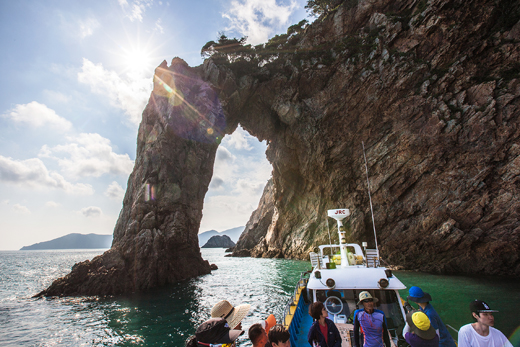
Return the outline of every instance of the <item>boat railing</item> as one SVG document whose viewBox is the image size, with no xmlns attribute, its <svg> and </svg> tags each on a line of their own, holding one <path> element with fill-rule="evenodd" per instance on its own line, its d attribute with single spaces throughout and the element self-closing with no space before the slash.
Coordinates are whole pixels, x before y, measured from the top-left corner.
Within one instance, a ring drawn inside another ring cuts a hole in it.
<svg viewBox="0 0 520 347">
<path fill-rule="evenodd" d="M 301 272 L 300 278 L 294 290 L 293 294 L 284 309 L 283 318 L 283 324 L 287 330 L 291 326 L 291 322 L 295 319 L 301 319 L 301 317 L 298 317 L 298 312 L 297 307 L 300 302 L 300 297 L 303 290 L 305 290 L 308 280 L 307 276 L 311 271 Z"/>
<path fill-rule="evenodd" d="M 379 253 L 377 249 L 366 249 L 366 261 L 367 267 L 379 267 L 380 265 Z"/>
<path fill-rule="evenodd" d="M 318 253 L 312 252 L 309 253 L 311 265 L 314 269 L 317 265 L 319 269 L 321 266 L 321 259 Z"/>
<path fill-rule="evenodd" d="M 301 298 L 302 292 L 306 290 L 306 286 L 308 281 L 308 276 L 312 271 L 301 272 L 300 278 L 291 297 L 289 301 L 284 309 L 283 320 L 283 324 L 286 329 L 290 332 L 291 346 L 297 346 L 296 341 L 300 324 L 303 316 L 303 308 L 304 302 Z"/>
</svg>

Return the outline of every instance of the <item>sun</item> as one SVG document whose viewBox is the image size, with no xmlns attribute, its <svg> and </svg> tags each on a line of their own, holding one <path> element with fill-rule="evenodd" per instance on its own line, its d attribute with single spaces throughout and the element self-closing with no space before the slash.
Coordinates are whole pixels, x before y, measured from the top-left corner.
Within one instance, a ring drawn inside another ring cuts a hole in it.
<svg viewBox="0 0 520 347">
<path fill-rule="evenodd" d="M 152 59 L 150 53 L 143 49 L 134 49 L 125 50 L 122 61 L 124 70 L 129 74 L 136 75 L 141 75 L 149 73 L 153 68 L 152 63 Z"/>
<path fill-rule="evenodd" d="M 164 42 L 158 42 L 156 38 L 152 35 L 143 36 L 139 31 L 132 33 L 126 30 L 124 30 L 125 37 L 111 37 L 111 44 L 108 50 L 113 62 L 115 70 L 119 73 L 125 75 L 131 79 L 137 79 L 150 78 L 153 76 L 155 69 L 161 61 L 162 56 L 161 51 L 165 44 Z"/>
</svg>

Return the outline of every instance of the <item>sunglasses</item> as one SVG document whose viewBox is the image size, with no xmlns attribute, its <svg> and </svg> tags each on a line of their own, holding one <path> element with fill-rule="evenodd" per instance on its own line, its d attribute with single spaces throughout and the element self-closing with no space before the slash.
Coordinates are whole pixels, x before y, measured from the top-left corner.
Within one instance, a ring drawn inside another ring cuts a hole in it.
<svg viewBox="0 0 520 347">
<path fill-rule="evenodd" d="M 363 300 L 364 303 L 373 302 L 373 300 L 374 299 L 371 298 Z"/>
</svg>

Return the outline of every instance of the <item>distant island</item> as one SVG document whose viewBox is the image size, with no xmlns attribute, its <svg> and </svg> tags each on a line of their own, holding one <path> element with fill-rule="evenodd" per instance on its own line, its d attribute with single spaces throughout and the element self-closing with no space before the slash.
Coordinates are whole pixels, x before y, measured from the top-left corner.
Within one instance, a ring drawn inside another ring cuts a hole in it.
<svg viewBox="0 0 520 347">
<path fill-rule="evenodd" d="M 229 236 L 225 235 L 219 236 L 220 235 L 216 235 L 211 237 L 205 245 L 200 248 L 230 248 L 235 246 L 235 243 L 231 240 Z"/>
<path fill-rule="evenodd" d="M 37 243 L 27 246 L 22 247 L 20 250 L 41 250 L 64 249 L 101 249 L 110 248 L 111 246 L 113 235 L 87 234 L 72 233 L 49 241 Z M 219 232 L 215 230 L 211 230 L 198 234 L 199 244 L 201 246 L 206 244 L 211 237 L 227 235 L 232 242 L 236 243 L 244 229 L 244 226 L 233 228 Z"/>
<path fill-rule="evenodd" d="M 216 236 L 221 236 L 226 235 L 235 243 L 237 242 L 240 236 L 244 230 L 246 226 L 239 226 L 241 227 L 237 227 L 219 232 L 215 230 L 211 230 L 198 234 L 199 243 L 199 247 L 201 247 L 206 244 L 211 237 Z"/>
<path fill-rule="evenodd" d="M 40 250 L 63 249 L 101 249 L 110 248 L 111 246 L 113 235 L 87 234 L 73 233 L 48 241 L 38 243 L 28 246 L 24 246 L 19 250 Z"/>
</svg>

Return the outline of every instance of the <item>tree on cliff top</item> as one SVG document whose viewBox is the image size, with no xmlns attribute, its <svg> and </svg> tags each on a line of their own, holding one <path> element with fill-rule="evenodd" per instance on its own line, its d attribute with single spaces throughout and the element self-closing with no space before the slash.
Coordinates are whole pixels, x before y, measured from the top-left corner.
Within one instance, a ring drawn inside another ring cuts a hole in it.
<svg viewBox="0 0 520 347">
<path fill-rule="evenodd" d="M 201 57 L 208 58 L 216 54 L 219 54 L 225 56 L 229 56 L 240 55 L 243 51 L 251 48 L 251 45 L 244 45 L 248 37 L 243 37 L 239 39 L 235 38 L 229 39 L 223 32 L 219 32 L 219 36 L 217 42 L 213 41 L 209 41 L 202 47 L 201 52 Z"/>
<path fill-rule="evenodd" d="M 310 15 L 315 17 L 319 17 L 324 14 L 328 13 L 337 7 L 344 0 L 308 0 L 307 4 L 305 8 Z"/>
</svg>

